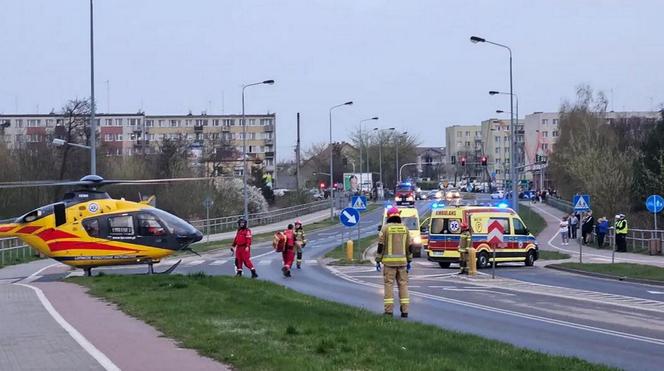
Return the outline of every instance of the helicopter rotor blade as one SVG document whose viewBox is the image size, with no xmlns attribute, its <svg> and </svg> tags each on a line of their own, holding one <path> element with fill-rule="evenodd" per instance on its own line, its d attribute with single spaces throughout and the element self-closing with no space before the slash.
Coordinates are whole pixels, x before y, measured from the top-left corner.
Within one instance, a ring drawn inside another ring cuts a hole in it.
<svg viewBox="0 0 664 371">
<path fill-rule="evenodd" d="M 43 187 L 71 186 L 82 185 L 93 185 L 93 183 L 88 183 L 77 181 L 27 181 L 23 182 L 12 182 L 0 183 L 0 189 L 26 188 Z"/>
<path fill-rule="evenodd" d="M 75 181 L 50 181 L 52 180 L 38 181 L 4 182 L 0 184 L 0 189 L 30 188 L 41 187 L 74 186 L 95 188 L 108 185 L 125 185 L 148 184 L 159 184 L 175 182 L 214 180 L 214 178 L 206 177 L 192 177 L 188 178 L 177 178 L 155 179 L 129 180 L 112 180 L 90 181 L 83 180 Z"/>
</svg>

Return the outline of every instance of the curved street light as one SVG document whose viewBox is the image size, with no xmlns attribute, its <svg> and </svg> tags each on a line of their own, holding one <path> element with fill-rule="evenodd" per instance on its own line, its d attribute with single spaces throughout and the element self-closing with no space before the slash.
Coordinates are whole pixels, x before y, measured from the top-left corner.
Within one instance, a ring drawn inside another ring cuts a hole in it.
<svg viewBox="0 0 664 371">
<path fill-rule="evenodd" d="M 242 115 L 241 117 L 243 141 L 243 211 L 244 219 L 248 222 L 248 204 L 247 169 L 247 157 L 246 138 L 247 134 L 246 130 L 245 107 L 245 89 L 252 86 L 261 85 L 272 85 L 276 82 L 273 80 L 265 80 L 263 81 L 254 83 L 246 84 L 242 86 Z"/>
<path fill-rule="evenodd" d="M 518 200 L 516 172 L 515 153 L 516 142 L 514 113 L 513 90 L 512 56 L 512 51 L 510 47 L 506 45 L 490 41 L 477 36 L 471 36 L 469 40 L 473 43 L 485 43 L 504 48 L 509 52 L 509 67 L 510 93 L 510 103 L 511 131 L 512 135 L 510 155 L 510 173 L 512 180 L 512 207 L 514 211 L 518 212 Z M 493 93 L 499 93 L 498 91 Z"/>
<path fill-rule="evenodd" d="M 347 102 L 333 106 L 329 110 L 329 146 L 330 158 L 329 163 L 330 185 L 331 190 L 330 195 L 330 216 L 332 220 L 334 217 L 334 199 L 333 166 L 333 159 L 332 136 L 332 111 L 335 109 L 340 107 L 353 105 L 353 101 L 347 101 Z"/>
</svg>

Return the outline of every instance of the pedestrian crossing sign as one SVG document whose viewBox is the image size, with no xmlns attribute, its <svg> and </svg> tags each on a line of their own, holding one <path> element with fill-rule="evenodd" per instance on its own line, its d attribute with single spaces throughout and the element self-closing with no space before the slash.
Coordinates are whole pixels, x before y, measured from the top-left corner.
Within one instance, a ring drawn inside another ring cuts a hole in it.
<svg viewBox="0 0 664 371">
<path fill-rule="evenodd" d="M 575 195 L 573 198 L 572 202 L 574 209 L 574 211 L 586 211 L 590 210 L 590 196 L 588 195 Z"/>
<path fill-rule="evenodd" d="M 367 203 L 366 196 L 353 196 L 351 202 L 351 207 L 357 210 L 366 210 L 366 205 Z"/>
</svg>

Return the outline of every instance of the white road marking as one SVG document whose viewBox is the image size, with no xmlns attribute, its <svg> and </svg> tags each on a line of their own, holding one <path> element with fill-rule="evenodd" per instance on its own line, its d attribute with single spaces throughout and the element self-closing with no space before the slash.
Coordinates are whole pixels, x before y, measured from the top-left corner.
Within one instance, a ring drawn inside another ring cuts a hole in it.
<svg viewBox="0 0 664 371">
<path fill-rule="evenodd" d="M 47 311 L 58 324 L 91 356 L 107 371 L 120 371 L 120 368 L 115 365 L 109 358 L 91 343 L 58 313 L 44 294 L 41 289 L 28 284 L 21 283 L 15 284 L 32 289 L 36 294 L 41 303 Z M 35 273 L 43 271 L 43 269 Z"/>
<path fill-rule="evenodd" d="M 664 346 L 664 340 L 660 339 L 647 337 L 613 330 L 596 327 L 568 321 L 552 319 L 535 315 L 469 302 L 415 291 L 410 291 L 411 295 L 438 301 L 482 310 L 531 320 L 581 330 L 638 341 Z M 358 280 L 346 275 L 330 266 L 326 267 L 336 276 L 347 281 L 372 288 L 382 288 L 382 285 Z"/>
<path fill-rule="evenodd" d="M 229 259 L 224 259 L 220 260 L 216 260 L 209 264 L 212 265 L 222 265 L 231 260 Z"/>
<path fill-rule="evenodd" d="M 658 291 L 652 291 L 648 290 L 647 292 L 651 294 L 661 295 L 664 294 L 664 292 Z"/>
<path fill-rule="evenodd" d="M 206 260 L 195 260 L 185 263 L 186 266 L 194 266 L 202 264 L 206 262 Z"/>
<path fill-rule="evenodd" d="M 256 263 L 257 266 L 266 266 L 271 264 L 272 262 L 272 260 L 261 260 Z"/>
</svg>

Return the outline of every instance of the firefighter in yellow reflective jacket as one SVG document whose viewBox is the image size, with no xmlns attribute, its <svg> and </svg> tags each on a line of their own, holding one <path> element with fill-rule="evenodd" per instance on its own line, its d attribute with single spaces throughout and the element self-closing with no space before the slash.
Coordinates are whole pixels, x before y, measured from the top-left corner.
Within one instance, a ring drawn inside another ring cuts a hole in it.
<svg viewBox="0 0 664 371">
<path fill-rule="evenodd" d="M 384 311 L 385 315 L 393 315 L 394 301 L 393 288 L 395 279 L 397 281 L 399 293 L 401 317 L 408 318 L 409 299 L 408 290 L 408 274 L 411 268 L 412 254 L 412 241 L 407 228 L 401 221 L 400 212 L 396 207 L 392 207 L 387 212 L 387 219 L 379 234 L 378 247 L 376 257 L 376 270 L 381 271 L 381 262 L 383 265 L 384 287 Z"/>
<path fill-rule="evenodd" d="M 301 269 L 302 259 L 302 249 L 306 246 L 307 242 L 305 234 L 303 228 L 302 222 L 298 219 L 294 224 L 295 228 L 295 233 L 296 255 L 296 263 L 297 269 Z"/>
<path fill-rule="evenodd" d="M 472 239 L 469 228 L 468 224 L 462 221 L 461 226 L 461 232 L 459 245 L 458 250 L 460 254 L 460 260 L 459 264 L 460 266 L 460 270 L 459 274 L 468 274 L 469 268 L 468 264 L 472 264 L 474 262 L 468 262 L 468 251 L 472 246 Z"/>
</svg>

